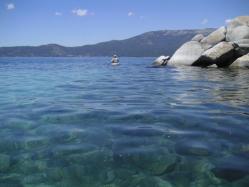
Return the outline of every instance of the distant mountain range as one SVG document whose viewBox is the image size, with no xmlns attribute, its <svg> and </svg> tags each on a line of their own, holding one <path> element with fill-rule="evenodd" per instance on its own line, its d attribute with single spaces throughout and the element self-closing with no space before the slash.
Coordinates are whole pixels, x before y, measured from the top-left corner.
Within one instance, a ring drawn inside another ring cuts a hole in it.
<svg viewBox="0 0 249 187">
<path fill-rule="evenodd" d="M 51 44 L 38 46 L 29 46 L 7 47 L 0 47 L 0 57 L 51 57 L 90 56 L 110 56 L 116 53 L 118 56 L 137 57 L 150 57 L 162 55 L 172 55 L 176 49 L 177 49 L 184 43 L 189 40 L 197 34 L 207 35 L 215 30 L 209 27 L 208 29 L 196 30 L 170 30 L 154 31 L 145 33 L 128 39 L 122 40 L 114 40 L 106 42 L 99 43 L 91 45 L 87 45 L 75 47 L 67 47 L 55 44 Z"/>
</svg>

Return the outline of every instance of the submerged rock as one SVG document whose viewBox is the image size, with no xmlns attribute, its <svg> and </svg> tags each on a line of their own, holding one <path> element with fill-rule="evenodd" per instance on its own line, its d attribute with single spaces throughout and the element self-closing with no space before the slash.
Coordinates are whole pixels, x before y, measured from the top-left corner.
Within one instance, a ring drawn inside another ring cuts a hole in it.
<svg viewBox="0 0 249 187">
<path fill-rule="evenodd" d="M 7 172 L 5 171 L 9 168 L 10 164 L 10 156 L 5 154 L 0 154 L 0 172 Z"/>
<path fill-rule="evenodd" d="M 198 66 L 205 66 L 203 67 L 209 66 L 215 64 L 219 67 L 226 67 L 230 65 L 236 58 L 235 52 L 235 48 L 233 43 L 223 42 L 221 42 L 210 49 L 204 52 L 198 60 L 198 61 L 193 64 L 193 65 Z"/>
<path fill-rule="evenodd" d="M 212 154 L 213 153 L 212 150 L 211 146 L 207 143 L 206 142 L 190 140 L 183 140 L 185 141 L 180 141 L 176 143 L 175 148 L 176 152 L 181 155 L 198 156 L 208 156 Z"/>
<path fill-rule="evenodd" d="M 153 63 L 152 66 L 156 67 L 165 66 L 167 65 L 168 61 L 170 58 L 169 56 L 162 56 L 158 57 Z"/>
<path fill-rule="evenodd" d="M 169 61 L 168 64 L 171 65 L 191 65 L 198 60 L 204 51 L 203 47 L 202 46 L 199 42 L 195 41 L 191 41 L 182 45 L 175 53 Z"/>
<path fill-rule="evenodd" d="M 47 180 L 47 179 L 46 175 L 45 175 L 41 173 L 33 173 L 30 175 L 25 175 L 23 179 L 22 178 L 22 183 L 26 186 L 31 185 L 33 186 L 37 184 L 42 183 Z"/>
<path fill-rule="evenodd" d="M 217 162 L 212 170 L 212 171 L 216 177 L 227 180 L 227 181 L 232 182 L 243 178 L 248 175 L 249 175 L 249 164 L 248 160 L 240 157 L 232 156 L 228 156 L 230 157 L 223 158 L 218 161 Z"/>
<path fill-rule="evenodd" d="M 223 25 L 223 27 L 221 27 L 215 31 L 213 32 L 209 35 L 201 40 L 201 42 L 206 50 L 207 49 L 208 49 L 212 47 L 220 42 L 225 41 L 226 37 L 226 29 Z"/>
<path fill-rule="evenodd" d="M 133 155 L 131 159 L 133 164 L 140 168 L 154 175 L 160 175 L 166 172 L 171 172 L 171 171 L 177 160 L 177 159 L 176 155 L 172 154 L 165 150 L 163 150 L 153 153 L 139 154 Z"/>
<path fill-rule="evenodd" d="M 155 179 L 157 183 L 158 187 L 172 187 L 171 183 L 158 177 L 155 177 Z"/>
<path fill-rule="evenodd" d="M 144 146 L 143 148 L 133 149 L 123 154 L 119 154 L 114 152 L 114 161 L 120 165 L 126 165 L 124 166 L 130 165 L 130 167 L 135 167 L 137 169 L 141 170 L 146 173 L 148 173 L 154 175 L 161 175 L 164 173 L 168 173 L 173 171 L 178 160 L 177 154 L 171 153 L 166 149 L 153 149 L 152 147 Z"/>
<path fill-rule="evenodd" d="M 154 177 L 146 176 L 142 174 L 136 174 L 138 175 L 133 175 L 131 178 L 127 179 L 126 180 L 121 182 L 120 186 L 123 187 L 156 187 L 172 187 L 172 186 L 169 182 L 158 177 Z"/>
<path fill-rule="evenodd" d="M 65 167 L 64 168 L 58 167 L 52 167 L 54 168 L 49 168 L 46 170 L 46 174 L 50 181 L 54 181 L 52 182 L 58 181 L 62 181 L 63 179 L 64 177 L 64 179 L 69 177 L 69 173 L 67 171 Z"/>
<path fill-rule="evenodd" d="M 249 54 L 245 55 L 239 58 L 231 64 L 231 67 L 242 67 L 249 68 Z"/>
<path fill-rule="evenodd" d="M 21 181 L 21 180 L 13 178 L 1 178 L 0 181 L 0 186 L 3 187 L 24 187 L 24 186 Z M 25 187 L 30 187 L 32 186 L 25 185 Z"/>
</svg>

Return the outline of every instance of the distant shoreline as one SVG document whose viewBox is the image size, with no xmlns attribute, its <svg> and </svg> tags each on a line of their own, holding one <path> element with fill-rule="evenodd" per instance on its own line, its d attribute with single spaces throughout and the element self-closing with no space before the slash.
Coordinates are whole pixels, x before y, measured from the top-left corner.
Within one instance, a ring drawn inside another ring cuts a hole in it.
<svg viewBox="0 0 249 187">
<path fill-rule="evenodd" d="M 171 56 L 175 51 L 178 48 L 197 34 L 207 35 L 216 29 L 209 28 L 207 29 L 181 30 L 165 30 L 148 32 L 125 40 L 115 40 L 104 42 L 99 43 L 91 45 L 87 45 L 75 47 L 67 47 L 56 44 L 50 44 L 38 46 L 27 46 L 5 47 L 0 47 L 0 57 L 90 57 L 107 56 L 109 57 L 116 53 L 118 56 L 141 57 L 156 57 L 162 55 L 167 55 Z"/>
</svg>

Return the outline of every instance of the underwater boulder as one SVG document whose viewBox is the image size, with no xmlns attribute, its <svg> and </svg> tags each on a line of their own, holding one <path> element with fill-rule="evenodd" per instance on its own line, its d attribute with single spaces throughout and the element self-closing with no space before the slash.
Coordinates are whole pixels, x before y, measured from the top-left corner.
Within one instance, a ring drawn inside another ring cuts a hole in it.
<svg viewBox="0 0 249 187">
<path fill-rule="evenodd" d="M 211 145 L 206 142 L 201 141 L 197 140 L 181 140 L 183 141 L 178 141 L 175 146 L 175 150 L 179 155 L 190 156 L 209 156 L 213 153 L 212 149 L 213 145 Z"/>
<path fill-rule="evenodd" d="M 5 154 L 0 154 L 0 172 L 7 172 L 5 171 L 9 168 L 10 164 L 10 156 Z"/>
<path fill-rule="evenodd" d="M 177 156 L 174 154 L 170 153 L 166 150 L 159 150 L 159 151 L 144 153 L 139 153 L 135 154 L 130 157 L 132 163 L 139 168 L 154 175 L 160 175 L 166 172 L 171 172 L 174 168 L 174 166 L 177 161 Z"/>
<path fill-rule="evenodd" d="M 168 181 L 162 179 L 159 177 L 151 177 L 146 175 L 140 174 L 136 174 L 138 175 L 134 175 L 128 179 L 124 181 L 121 181 L 121 182 L 120 186 L 123 187 L 156 187 L 172 187 L 172 183 L 171 185 Z"/>
<path fill-rule="evenodd" d="M 215 167 L 211 170 L 214 174 L 217 177 L 225 180 L 231 182 L 241 179 L 249 175 L 249 161 L 248 159 L 236 156 L 228 156 L 230 157 L 222 158 L 215 163 Z"/>
<path fill-rule="evenodd" d="M 124 150 L 120 150 L 123 152 L 117 151 L 114 150 L 114 159 L 117 164 L 127 166 L 134 167 L 143 171 L 144 172 L 149 173 L 153 175 L 161 175 L 164 173 L 169 173 L 173 171 L 177 162 L 179 160 L 176 154 L 172 153 L 171 153 L 166 149 L 168 148 L 156 148 L 153 146 L 145 146 L 136 148 L 130 149 L 132 148 L 128 149 L 124 152 Z"/>
</svg>

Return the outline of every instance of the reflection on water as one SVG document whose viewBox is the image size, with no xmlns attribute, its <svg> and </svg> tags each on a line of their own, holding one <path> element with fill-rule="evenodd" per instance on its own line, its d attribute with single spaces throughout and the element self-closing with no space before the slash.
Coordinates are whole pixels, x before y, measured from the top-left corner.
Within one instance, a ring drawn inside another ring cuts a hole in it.
<svg viewBox="0 0 249 187">
<path fill-rule="evenodd" d="M 108 58 L 0 58 L 0 137 L 0 186 L 50 187 L 76 187 L 80 186 L 87 187 L 175 187 L 249 187 L 249 128 L 248 124 L 249 116 L 249 77 L 248 70 L 238 69 L 226 69 L 187 67 L 169 68 L 146 68 L 151 62 L 152 58 L 125 58 L 121 59 L 122 64 L 117 67 L 110 66 Z"/>
</svg>

